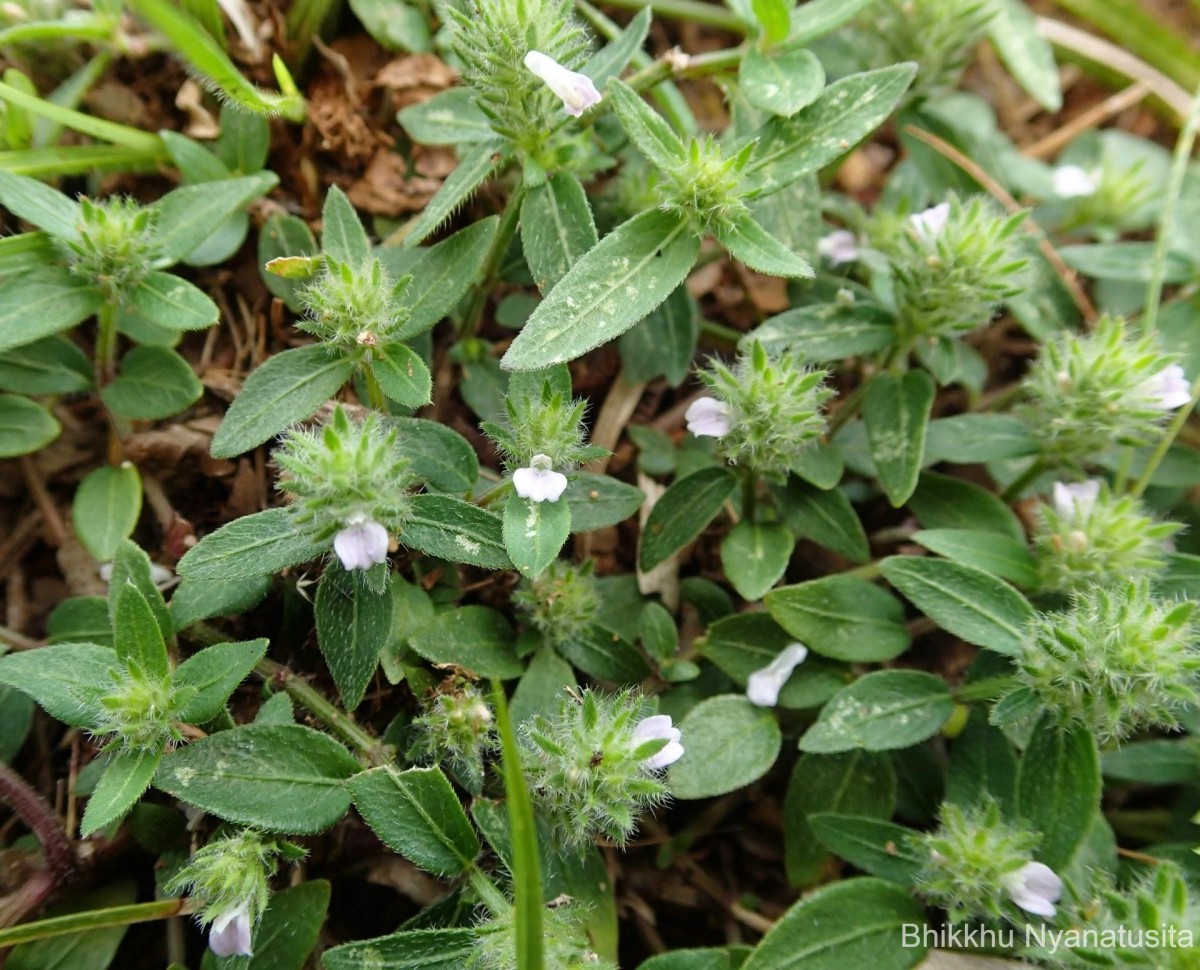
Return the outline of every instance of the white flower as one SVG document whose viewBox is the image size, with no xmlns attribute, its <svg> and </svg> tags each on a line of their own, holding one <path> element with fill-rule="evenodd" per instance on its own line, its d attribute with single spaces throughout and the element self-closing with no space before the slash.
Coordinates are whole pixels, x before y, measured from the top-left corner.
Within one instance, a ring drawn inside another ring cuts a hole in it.
<svg viewBox="0 0 1200 970">
<path fill-rule="evenodd" d="M 950 214 L 950 203 L 944 202 L 909 217 L 909 221 L 918 235 L 923 238 L 929 238 L 940 234 L 945 226 Z"/>
<path fill-rule="evenodd" d="M 643 761 L 642 765 L 646 770 L 653 771 L 665 768 L 679 759 L 684 754 L 684 749 L 680 742 L 682 732 L 673 726 L 671 717 L 667 715 L 654 715 L 640 721 L 633 729 L 633 739 L 636 746 L 653 739 L 663 739 L 668 742 L 659 752 Z"/>
<path fill-rule="evenodd" d="M 150 566 L 152 584 L 161 587 L 175 579 L 173 572 L 168 568 L 152 562 Z M 106 584 L 111 583 L 114 570 L 114 564 L 110 562 L 101 564 L 98 569 L 99 576 Z"/>
<path fill-rule="evenodd" d="M 1060 899 L 1064 885 L 1062 879 L 1047 866 L 1038 862 L 1031 862 L 1005 878 L 1005 886 L 1012 901 L 1019 907 L 1027 912 L 1046 918 L 1053 918 L 1056 913 L 1055 903 Z"/>
<path fill-rule="evenodd" d="M 252 929 L 246 904 L 226 911 L 214 920 L 210 928 L 208 941 L 210 949 L 220 958 L 235 955 L 252 956 Z"/>
<path fill-rule="evenodd" d="M 1170 365 L 1143 383 L 1141 390 L 1155 399 L 1150 406 L 1166 411 L 1178 408 L 1188 403 L 1191 398 L 1191 388 L 1180 365 Z"/>
<path fill-rule="evenodd" d="M 685 413 L 688 429 L 694 436 L 707 436 L 719 438 L 729 433 L 731 426 L 728 405 L 711 397 L 705 396 L 697 399 L 690 405 Z"/>
<path fill-rule="evenodd" d="M 533 455 L 529 467 L 517 469 L 513 474 L 513 483 L 518 496 L 537 502 L 557 502 L 568 485 L 567 477 L 562 473 L 551 470 L 551 459 L 543 454 Z"/>
<path fill-rule="evenodd" d="M 856 261 L 859 256 L 857 237 L 853 232 L 843 229 L 838 229 L 820 238 L 817 245 L 817 254 L 833 265 L 837 265 Z"/>
<path fill-rule="evenodd" d="M 548 85 L 555 94 L 562 99 L 564 108 L 568 114 L 578 117 L 587 109 L 601 101 L 601 95 L 590 78 L 583 74 L 569 70 L 550 57 L 538 51 L 530 51 L 525 55 L 524 62 L 526 67 Z"/>
<path fill-rule="evenodd" d="M 359 512 L 350 518 L 346 527 L 337 533 L 334 539 L 334 549 L 344 568 L 349 571 L 360 569 L 366 570 L 377 564 L 385 561 L 388 555 L 389 539 L 386 529 L 380 524 L 368 519 Z"/>
<path fill-rule="evenodd" d="M 788 646 L 768 665 L 752 673 L 747 680 L 746 695 L 753 704 L 763 707 L 774 707 L 778 700 L 778 695 L 795 668 L 807 657 L 808 649 L 800 643 L 793 643 Z"/>
<path fill-rule="evenodd" d="M 1082 483 L 1067 484 L 1055 482 L 1053 488 L 1053 502 L 1057 515 L 1064 520 L 1073 521 L 1087 517 L 1098 498 L 1101 484 L 1099 480 L 1090 480 Z"/>
<path fill-rule="evenodd" d="M 1066 165 L 1055 168 L 1053 175 L 1053 190 L 1055 195 L 1062 198 L 1075 198 L 1093 195 L 1097 189 L 1097 182 L 1093 175 L 1078 165 Z"/>
</svg>

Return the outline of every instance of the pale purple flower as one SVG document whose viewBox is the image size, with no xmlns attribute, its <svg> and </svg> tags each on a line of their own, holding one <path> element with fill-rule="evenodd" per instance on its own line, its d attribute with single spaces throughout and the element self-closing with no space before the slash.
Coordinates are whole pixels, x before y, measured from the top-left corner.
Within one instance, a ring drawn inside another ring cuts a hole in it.
<svg viewBox="0 0 1200 970">
<path fill-rule="evenodd" d="M 243 905 L 226 911 L 213 920 L 209 932 L 208 943 L 215 956 L 224 957 L 237 955 L 244 956 L 252 956 L 252 928 L 247 905 Z"/>
<path fill-rule="evenodd" d="M 1170 365 L 1143 383 L 1141 388 L 1143 392 L 1154 398 L 1150 406 L 1164 411 L 1173 410 L 1187 404 L 1191 398 L 1191 388 L 1180 365 Z"/>
<path fill-rule="evenodd" d="M 1030 862 L 1005 878 L 1005 887 L 1014 904 L 1027 912 L 1049 919 L 1054 917 L 1056 913 L 1055 904 L 1061 896 L 1064 886 L 1062 879 L 1047 866 L 1038 862 Z"/>
<path fill-rule="evenodd" d="M 808 648 L 799 643 L 792 643 L 785 648 L 770 664 L 752 673 L 747 680 L 746 694 L 751 703 L 763 707 L 774 707 L 778 700 L 779 693 L 796 667 L 806 659 L 808 652 Z"/>
<path fill-rule="evenodd" d="M 1055 195 L 1062 198 L 1075 198 L 1093 195 L 1097 189 L 1097 182 L 1093 175 L 1078 165 L 1065 165 L 1055 168 L 1053 175 L 1053 190 Z"/>
<path fill-rule="evenodd" d="M 929 238 L 939 235 L 945 227 L 950 214 L 951 208 L 949 202 L 943 202 L 918 213 L 911 215 L 909 221 L 918 235 L 923 238 Z"/>
<path fill-rule="evenodd" d="M 525 55 L 524 64 L 530 71 L 541 79 L 563 102 L 564 108 L 568 114 L 578 117 L 586 110 L 601 101 L 601 95 L 590 78 L 583 74 L 569 70 L 550 57 L 538 51 L 530 51 Z"/>
<path fill-rule="evenodd" d="M 817 245 L 817 253 L 832 265 L 836 265 L 854 262 L 859 258 L 858 240 L 855 234 L 849 230 L 838 229 L 820 238 Z"/>
<path fill-rule="evenodd" d="M 565 475 L 551 469 L 551 459 L 543 454 L 533 455 L 529 467 L 517 469 L 513 474 L 513 483 L 518 496 L 537 502 L 557 502 L 567 487 L 568 481 Z"/>
<path fill-rule="evenodd" d="M 707 436 L 719 438 L 729 433 L 731 429 L 730 413 L 728 405 L 711 397 L 705 396 L 697 399 L 690 405 L 685 413 L 688 429 L 694 436 Z"/>
<path fill-rule="evenodd" d="M 1055 481 L 1053 488 L 1053 502 L 1057 515 L 1064 520 L 1072 521 L 1086 517 L 1091 511 L 1099 495 L 1101 484 L 1099 480 L 1091 480 L 1079 483 L 1067 484 Z"/>
<path fill-rule="evenodd" d="M 641 762 L 644 769 L 651 771 L 656 771 L 666 767 L 678 760 L 684 754 L 684 749 L 680 742 L 681 738 L 680 730 L 674 727 L 670 716 L 661 714 L 645 718 L 634 727 L 633 736 L 635 747 L 651 740 L 660 739 L 666 740 L 667 744 L 657 753 Z"/>
<path fill-rule="evenodd" d="M 385 561 L 388 555 L 389 539 L 386 529 L 359 512 L 349 519 L 346 527 L 337 533 L 334 539 L 334 549 L 344 568 L 349 571 L 360 569 L 366 570 L 377 564 Z"/>
</svg>

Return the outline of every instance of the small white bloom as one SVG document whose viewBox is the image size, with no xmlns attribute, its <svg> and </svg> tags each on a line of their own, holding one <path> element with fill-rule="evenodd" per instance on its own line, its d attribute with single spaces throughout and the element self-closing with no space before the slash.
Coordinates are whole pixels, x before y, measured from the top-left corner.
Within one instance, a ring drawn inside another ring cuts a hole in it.
<svg viewBox="0 0 1200 970">
<path fill-rule="evenodd" d="M 590 78 L 583 74 L 569 70 L 550 57 L 538 51 L 530 51 L 525 55 L 524 62 L 526 67 L 548 85 L 555 94 L 562 99 L 564 108 L 568 114 L 578 117 L 586 110 L 601 101 L 601 95 Z"/>
<path fill-rule="evenodd" d="M 168 568 L 152 562 L 150 566 L 152 583 L 157 586 L 163 586 L 174 579 L 174 573 Z M 111 583 L 114 570 L 113 562 L 100 564 L 97 572 L 104 583 Z"/>
<path fill-rule="evenodd" d="M 808 652 L 808 648 L 799 643 L 793 643 L 788 646 L 768 665 L 752 673 L 747 680 L 746 695 L 753 704 L 763 707 L 774 707 L 778 700 L 778 695 L 796 667 L 806 659 Z"/>
<path fill-rule="evenodd" d="M 1156 399 L 1150 406 L 1166 411 L 1178 408 L 1188 403 L 1191 398 L 1191 388 L 1180 365 L 1170 365 L 1143 383 L 1142 390 Z"/>
<path fill-rule="evenodd" d="M 1089 515 L 1099 495 L 1101 484 L 1099 480 L 1090 480 L 1085 482 L 1069 484 L 1055 482 L 1053 488 L 1053 504 L 1059 517 L 1069 522 L 1085 518 Z"/>
<path fill-rule="evenodd" d="M 664 739 L 668 742 L 658 753 L 643 761 L 642 765 L 646 770 L 655 771 L 666 767 L 678 760 L 684 754 L 684 749 L 680 742 L 681 738 L 680 729 L 673 727 L 671 716 L 659 714 L 643 719 L 633 729 L 633 740 L 636 746 L 653 739 Z"/>
<path fill-rule="evenodd" d="M 849 230 L 838 229 L 820 238 L 817 245 L 817 254 L 833 265 L 855 262 L 859 256 L 858 242 L 855 234 Z"/>
<path fill-rule="evenodd" d="M 922 212 L 911 215 L 909 220 L 914 229 L 921 238 L 928 238 L 939 235 L 945 226 L 949 217 L 951 209 L 949 202 L 944 202 L 927 209 Z"/>
<path fill-rule="evenodd" d="M 707 436 L 719 438 L 729 433 L 731 424 L 728 405 L 711 397 L 705 396 L 697 399 L 690 405 L 685 413 L 688 429 L 694 436 Z"/>
<path fill-rule="evenodd" d="M 531 458 L 530 467 L 517 469 L 513 474 L 513 483 L 518 496 L 537 502 L 557 502 L 567 487 L 568 481 L 564 474 L 551 470 L 551 459 L 542 453 Z"/>
<path fill-rule="evenodd" d="M 334 549 L 344 568 L 349 571 L 360 569 L 366 570 L 387 559 L 389 542 L 387 530 L 381 525 L 367 518 L 359 512 L 350 518 L 346 527 L 337 533 L 334 539 Z"/>
<path fill-rule="evenodd" d="M 1030 862 L 1006 878 L 1005 886 L 1012 901 L 1019 907 L 1027 912 L 1049 919 L 1054 917 L 1056 913 L 1055 904 L 1061 896 L 1064 885 L 1062 879 L 1047 866 L 1038 862 Z"/>
<path fill-rule="evenodd" d="M 1093 175 L 1078 165 L 1066 165 L 1055 168 L 1053 175 L 1053 190 L 1055 195 L 1062 198 L 1075 198 L 1093 195 L 1097 189 L 1097 182 Z"/>
<path fill-rule="evenodd" d="M 224 912 L 215 919 L 210 928 L 208 941 L 210 949 L 219 957 L 238 955 L 245 956 L 252 956 L 252 928 L 249 917 L 247 904 Z"/>
</svg>

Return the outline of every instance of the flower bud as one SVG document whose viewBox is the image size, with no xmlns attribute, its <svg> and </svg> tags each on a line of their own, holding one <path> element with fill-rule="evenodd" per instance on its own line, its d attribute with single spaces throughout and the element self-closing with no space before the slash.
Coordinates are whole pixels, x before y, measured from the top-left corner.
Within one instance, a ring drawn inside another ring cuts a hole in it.
<svg viewBox="0 0 1200 970">
<path fill-rule="evenodd" d="M 592 572 L 594 563 L 590 560 L 578 566 L 558 559 L 534 579 L 525 578 L 513 594 L 513 602 L 525 618 L 555 647 L 581 639 L 597 618 L 600 602 Z"/>
<path fill-rule="evenodd" d="M 395 281 L 377 258 L 371 257 L 358 266 L 351 266 L 326 255 L 321 273 L 300 291 L 300 300 L 307 314 L 297 321 L 297 327 L 316 336 L 324 343 L 342 348 L 370 347 L 395 341 L 411 314 L 403 296 L 412 278 L 407 275 Z"/>
<path fill-rule="evenodd" d="M 587 406 L 585 401 L 572 399 L 556 391 L 547 380 L 537 394 L 510 393 L 506 400 L 506 419 L 503 423 L 486 421 L 481 424 L 482 429 L 496 444 L 508 468 L 526 470 L 519 484 L 514 474 L 514 481 L 523 497 L 533 497 L 520 491 L 528 485 L 535 493 L 546 496 L 535 501 L 556 501 L 567 485 L 563 472 L 572 470 L 583 462 L 609 453 L 585 445 L 586 429 L 583 421 Z"/>
<path fill-rule="evenodd" d="M 746 693 L 749 700 L 757 706 L 772 707 L 776 705 L 780 691 L 796 667 L 807 658 L 808 648 L 799 643 L 792 643 L 785 648 L 770 664 L 750 674 L 747 683 Z"/>
<path fill-rule="evenodd" d="M 110 299 L 123 300 L 152 272 L 156 253 L 155 209 L 140 206 L 132 199 L 116 197 L 99 203 L 83 197 L 80 201 L 80 219 L 77 239 L 72 241 L 55 240 L 55 245 L 59 246 L 67 260 L 71 274 L 91 285 L 98 286 Z"/>
<path fill-rule="evenodd" d="M 844 229 L 839 229 L 821 237 L 817 244 L 817 254 L 834 266 L 857 261 L 859 257 L 858 241 L 855 233 Z"/>
<path fill-rule="evenodd" d="M 482 789 L 484 756 L 497 746 L 492 709 L 475 686 L 465 681 L 451 679 L 439 688 L 437 693 L 425 703 L 423 712 L 412 721 L 413 740 L 409 752 L 409 760 L 443 764 L 469 792 L 477 795 Z"/>
</svg>

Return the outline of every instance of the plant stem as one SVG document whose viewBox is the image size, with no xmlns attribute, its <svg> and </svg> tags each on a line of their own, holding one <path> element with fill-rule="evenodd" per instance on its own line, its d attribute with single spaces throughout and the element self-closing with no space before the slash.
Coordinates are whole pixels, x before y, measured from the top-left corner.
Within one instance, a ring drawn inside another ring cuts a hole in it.
<svg viewBox="0 0 1200 970">
<path fill-rule="evenodd" d="M 467 872 L 468 882 L 489 912 L 495 918 L 501 918 L 512 909 L 511 905 L 489 876 L 477 866 L 472 866 Z"/>
<path fill-rule="evenodd" d="M 1004 489 L 1000 496 L 1003 501 L 1009 502 L 1019 497 L 1022 491 L 1046 471 L 1047 465 L 1043 459 L 1037 457 L 1028 468 Z"/>
<path fill-rule="evenodd" d="M 1200 127 L 1200 88 L 1193 95 L 1192 108 L 1177 141 L 1153 256 L 1151 276 L 1147 286 L 1144 312 L 1140 322 L 1144 333 L 1155 332 L 1160 307 L 1168 252 L 1168 241 L 1192 152 Z"/>
<path fill-rule="evenodd" d="M 0 931 L 0 948 L 83 931 L 166 919 L 190 912 L 190 904 L 185 899 L 165 899 L 151 902 L 113 907 L 61 916 L 24 924 Z"/>
<path fill-rule="evenodd" d="M 758 477 L 752 468 L 746 467 L 742 473 L 742 520 L 752 525 L 755 519 L 757 496 Z"/>
<path fill-rule="evenodd" d="M 67 878 L 77 870 L 77 861 L 74 849 L 63 828 L 50 805 L 19 774 L 6 764 L 0 762 L 0 799 L 9 805 L 34 833 L 41 843 L 47 864 L 59 880 Z"/>
<path fill-rule="evenodd" d="M 161 137 L 132 127 L 108 121 L 60 106 L 0 82 L 0 99 L 18 107 L 92 137 L 126 147 L 151 151 L 166 151 Z"/>
<path fill-rule="evenodd" d="M 318 691 L 283 665 L 265 658 L 255 666 L 255 671 L 262 679 L 283 690 L 313 716 L 352 747 L 373 766 L 385 765 L 390 761 L 386 746 L 368 733 L 328 700 Z"/>
<path fill-rule="evenodd" d="M 370 366 L 364 369 L 364 380 L 366 385 L 369 403 L 372 408 L 385 416 L 390 413 L 386 398 Z"/>
<path fill-rule="evenodd" d="M 689 57 L 680 61 L 662 58 L 630 75 L 626 82 L 635 90 L 644 91 L 664 81 L 674 78 L 699 78 L 732 71 L 738 69 L 745 51 L 742 47 L 736 47 L 713 51 Z"/>
<path fill-rule="evenodd" d="M 857 414 L 862 404 L 870 380 L 865 378 L 841 404 L 830 420 L 828 426 L 827 437 L 831 439 L 835 434 Z"/>
<path fill-rule="evenodd" d="M 748 33 L 748 26 L 732 12 L 715 5 L 697 0 L 608 0 L 608 6 L 612 7 L 635 10 L 649 8 L 657 15 L 717 28 L 741 35 Z"/>
<path fill-rule="evenodd" d="M 462 338 L 474 336 L 483 312 L 490 290 L 519 223 L 520 211 L 525 192 L 524 184 L 516 188 L 510 196 L 504 210 L 494 239 L 484 262 L 479 283 L 466 312 L 460 332 Z"/>
<path fill-rule="evenodd" d="M 98 331 L 95 348 L 95 366 L 97 383 L 103 388 L 116 377 L 116 356 L 118 332 L 117 328 L 118 304 L 110 299 L 102 304 L 97 314 Z"/>
<path fill-rule="evenodd" d="M 1140 497 L 1148 486 L 1151 478 L 1196 406 L 1200 391 L 1200 374 L 1191 385 L 1191 396 L 1189 402 L 1179 409 L 1165 431 L 1161 440 L 1131 492 L 1134 497 Z"/>
<path fill-rule="evenodd" d="M 883 574 L 878 561 L 873 561 L 841 572 L 837 574 L 838 576 L 854 578 L 868 581 L 872 581 L 878 578 Z"/>
<path fill-rule="evenodd" d="M 969 703 L 992 700 L 999 697 L 1012 688 L 1018 685 L 1017 678 L 1010 676 L 999 676 L 968 683 L 956 688 L 952 692 L 956 701 L 963 703 Z"/>
</svg>

